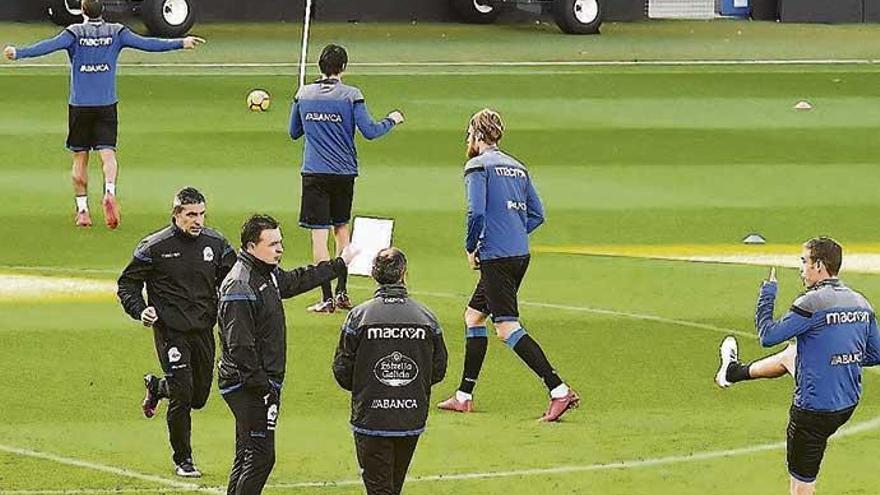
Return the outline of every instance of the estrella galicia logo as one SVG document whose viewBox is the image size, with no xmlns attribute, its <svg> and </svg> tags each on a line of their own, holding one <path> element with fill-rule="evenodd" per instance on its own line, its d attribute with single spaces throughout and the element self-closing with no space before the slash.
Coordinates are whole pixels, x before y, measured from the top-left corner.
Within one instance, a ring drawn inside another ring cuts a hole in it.
<svg viewBox="0 0 880 495">
<path fill-rule="evenodd" d="M 417 378 L 419 371 L 418 367 L 415 361 L 399 352 L 396 351 L 391 354 L 380 359 L 374 366 L 374 373 L 377 379 L 386 386 L 393 387 L 400 387 L 408 385 Z"/>
<path fill-rule="evenodd" d="M 203 251 L 203 258 L 205 262 L 210 262 L 214 260 L 214 252 L 211 247 L 207 246 L 206 246 Z"/>
</svg>

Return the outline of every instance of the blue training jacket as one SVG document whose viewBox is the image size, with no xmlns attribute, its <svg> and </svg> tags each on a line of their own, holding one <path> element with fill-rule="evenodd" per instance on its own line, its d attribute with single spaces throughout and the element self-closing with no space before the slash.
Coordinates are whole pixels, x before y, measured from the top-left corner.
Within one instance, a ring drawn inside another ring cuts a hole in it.
<svg viewBox="0 0 880 495">
<path fill-rule="evenodd" d="M 305 135 L 305 142 L 303 152 L 302 174 L 358 175 L 357 151 L 355 145 L 355 126 L 359 129 L 362 135 L 369 140 L 376 139 L 388 133 L 394 127 L 394 122 L 388 117 L 374 123 L 366 106 L 363 94 L 358 88 L 344 84 L 336 78 L 326 78 L 304 86 L 299 89 L 292 107 L 290 122 L 290 137 L 295 140 Z"/>
<path fill-rule="evenodd" d="M 797 353 L 795 379 L 794 405 L 804 410 L 822 412 L 835 412 L 857 405 L 862 391 L 862 367 L 880 365 L 880 336 L 874 311 L 864 296 L 842 284 L 838 279 L 832 278 L 816 284 L 795 300 L 789 311 L 779 320 L 773 321 L 774 305 L 778 288 L 776 282 L 765 282 L 760 289 L 755 321 L 761 344 L 765 347 L 773 346 L 796 337 Z"/>
<path fill-rule="evenodd" d="M 470 253 L 477 251 L 480 261 L 527 255 L 529 251 L 528 235 L 544 222 L 544 212 L 542 203 L 533 185 L 526 167 L 514 158 L 506 154 L 496 147 L 492 147 L 466 163 L 464 173 L 468 204 L 465 249 Z"/>
<path fill-rule="evenodd" d="M 169 40 L 142 37 L 121 24 L 107 23 L 102 20 L 90 20 L 83 23 L 69 26 L 55 37 L 17 50 L 16 59 L 22 59 L 42 56 L 62 49 L 67 51 L 71 64 L 70 95 L 69 103 L 73 106 L 105 106 L 117 103 L 116 79 L 117 59 L 122 49 L 128 47 L 144 51 L 157 52 L 183 49 L 183 39 Z"/>
</svg>

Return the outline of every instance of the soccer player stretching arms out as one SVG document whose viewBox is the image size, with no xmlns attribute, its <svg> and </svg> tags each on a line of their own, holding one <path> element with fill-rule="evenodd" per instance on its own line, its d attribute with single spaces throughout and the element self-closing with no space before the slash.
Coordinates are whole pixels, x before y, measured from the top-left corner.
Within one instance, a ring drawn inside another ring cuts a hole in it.
<svg viewBox="0 0 880 495">
<path fill-rule="evenodd" d="M 528 235 L 544 222 L 543 207 L 525 166 L 499 149 L 497 144 L 502 138 L 504 127 L 500 114 L 485 108 L 473 116 L 468 126 L 467 149 L 468 160 L 464 173 L 468 200 L 467 231 L 465 249 L 471 268 L 480 270 L 480 279 L 465 312 L 466 346 L 464 369 L 460 387 L 454 396 L 438 405 L 439 409 L 470 413 L 473 409 L 473 392 L 488 346 L 486 319 L 491 316 L 496 333 L 544 382 L 550 392 L 550 405 L 540 420 L 549 422 L 556 421 L 568 410 L 578 406 L 579 396 L 565 384 L 549 362 L 538 343 L 528 334 L 519 322 L 517 294 L 530 260 Z"/>
<path fill-rule="evenodd" d="M 107 23 L 102 20 L 103 6 L 101 0 L 83 0 L 82 7 L 86 22 L 69 26 L 55 37 L 24 48 L 6 46 L 4 56 L 10 60 L 38 57 L 60 50 L 66 50 L 70 59 L 71 67 L 69 110 L 69 131 L 66 146 L 73 154 L 72 179 L 75 194 L 76 208 L 75 224 L 81 227 L 90 227 L 92 223 L 88 207 L 87 189 L 89 152 L 94 149 L 101 156 L 105 185 L 102 206 L 106 225 L 114 230 L 120 222 L 120 210 L 116 197 L 117 161 L 116 156 L 117 134 L 117 108 L 116 75 L 117 59 L 122 49 L 128 47 L 144 51 L 159 52 L 185 48 L 190 49 L 205 41 L 196 37 L 168 40 L 141 37 L 121 24 Z"/>
<path fill-rule="evenodd" d="M 795 300 L 788 312 L 779 320 L 772 319 L 778 287 L 774 268 L 770 271 L 769 279 L 762 284 L 757 305 L 755 321 L 761 345 L 769 348 L 795 337 L 795 343 L 778 353 L 749 364 L 739 363 L 737 342 L 732 336 L 724 338 L 721 347 L 721 367 L 716 376 L 716 383 L 724 389 L 739 381 L 763 378 L 776 378 L 789 374 L 794 376 L 796 384 L 787 432 L 787 457 L 791 495 L 812 495 L 829 437 L 850 419 L 860 399 L 862 367 L 880 365 L 880 339 L 874 311 L 865 297 L 842 284 L 837 277 L 842 261 L 842 248 L 834 239 L 820 236 L 804 243 L 801 259 L 801 276 L 807 291 Z"/>
<path fill-rule="evenodd" d="M 319 65 L 323 78 L 300 88 L 292 108 L 289 132 L 293 140 L 306 136 L 303 151 L 301 204 L 299 226 L 311 230 L 311 242 L 314 261 L 318 263 L 330 259 L 328 246 L 330 229 L 333 230 L 337 256 L 350 243 L 349 223 L 354 192 L 354 183 L 358 173 L 358 162 L 355 144 L 355 127 L 368 141 L 379 138 L 404 121 L 403 114 L 395 110 L 379 121 L 374 123 L 366 106 L 363 95 L 359 89 L 342 83 L 341 79 L 348 63 L 348 55 L 343 47 L 332 44 L 325 46 L 320 56 Z M 322 285 L 322 299 L 307 309 L 317 313 L 332 313 L 337 309 L 349 310 L 353 307 L 346 290 L 347 272 L 338 277 L 335 299 L 329 281 Z"/>
</svg>

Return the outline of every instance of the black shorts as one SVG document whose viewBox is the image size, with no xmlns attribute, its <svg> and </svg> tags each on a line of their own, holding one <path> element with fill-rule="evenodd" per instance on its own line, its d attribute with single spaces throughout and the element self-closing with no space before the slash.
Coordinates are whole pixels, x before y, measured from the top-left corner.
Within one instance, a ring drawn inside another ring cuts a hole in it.
<svg viewBox="0 0 880 495">
<path fill-rule="evenodd" d="M 117 143 L 117 129 L 118 125 L 117 112 L 117 104 L 103 106 L 69 106 L 69 132 L 66 144 L 67 148 L 74 152 L 79 152 L 95 150 L 116 149 Z"/>
<path fill-rule="evenodd" d="M 497 259 L 480 262 L 480 278 L 468 305 L 471 308 L 492 316 L 493 322 L 513 321 L 519 319 L 517 295 L 518 291 L 529 265 L 530 255 Z"/>
<path fill-rule="evenodd" d="M 855 410 L 855 406 L 836 412 L 818 412 L 805 410 L 792 406 L 790 410 L 790 418 L 787 430 L 787 460 L 789 472 L 791 476 L 801 481 L 810 483 L 816 480 L 827 445 L 828 438 L 849 420 Z"/>
<path fill-rule="evenodd" d="M 300 215 L 299 223 L 301 227 L 312 229 L 328 229 L 334 226 L 344 225 L 350 222 L 354 188 L 355 176 L 351 175 L 319 174 L 302 175 L 302 189 Z"/>
</svg>

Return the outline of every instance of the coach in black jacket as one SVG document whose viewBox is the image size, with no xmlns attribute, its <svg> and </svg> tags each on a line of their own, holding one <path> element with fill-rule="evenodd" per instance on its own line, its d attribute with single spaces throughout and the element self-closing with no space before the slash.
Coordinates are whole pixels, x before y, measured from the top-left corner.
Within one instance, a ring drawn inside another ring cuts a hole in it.
<svg viewBox="0 0 880 495">
<path fill-rule="evenodd" d="M 260 493 L 275 463 L 274 436 L 286 363 L 286 324 L 282 300 L 308 291 L 330 281 L 346 271 L 346 265 L 357 252 L 350 247 L 344 250 L 340 258 L 285 272 L 277 266 L 283 254 L 282 237 L 278 222 L 269 216 L 255 215 L 242 226 L 241 249 L 238 260 L 222 284 L 220 291 L 219 317 L 222 354 L 219 366 L 219 388 L 236 419 L 236 451 L 227 491 L 227 495 L 254 495 Z"/>
<path fill-rule="evenodd" d="M 333 365 L 334 376 L 341 387 L 352 392 L 351 409 L 351 424 L 354 434 L 358 461 L 363 472 L 363 480 L 369 495 L 396 495 L 400 492 L 420 434 L 424 431 L 428 412 L 431 387 L 444 378 L 447 365 L 447 352 L 439 323 L 430 310 L 408 297 L 405 285 L 406 259 L 404 253 L 394 247 L 380 251 L 374 261 L 372 276 L 380 285 L 373 299 L 353 308 L 343 326 Z"/>
<path fill-rule="evenodd" d="M 236 260 L 235 252 L 221 234 L 204 226 L 206 209 L 205 198 L 198 190 L 188 187 L 179 191 L 173 200 L 171 225 L 144 238 L 136 248 L 132 259 L 118 279 L 118 298 L 126 313 L 148 327 L 153 327 L 156 348 L 165 376 L 161 379 L 151 374 L 145 376 L 146 396 L 142 405 L 145 417 L 151 418 L 155 415 L 160 399 L 170 398 L 167 421 L 176 474 L 185 477 L 199 477 L 200 473 L 193 463 L 191 445 L 191 409 L 200 409 L 205 405 L 210 392 L 213 374 L 215 350 L 213 330 L 217 317 L 218 287 Z M 141 293 L 146 284 L 149 305 Z"/>
</svg>

